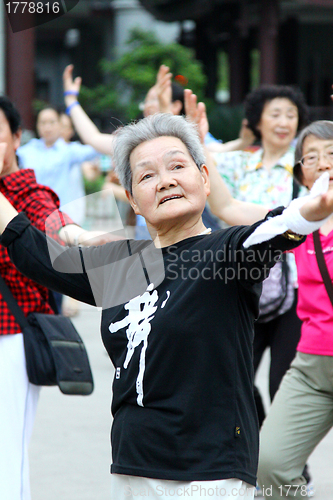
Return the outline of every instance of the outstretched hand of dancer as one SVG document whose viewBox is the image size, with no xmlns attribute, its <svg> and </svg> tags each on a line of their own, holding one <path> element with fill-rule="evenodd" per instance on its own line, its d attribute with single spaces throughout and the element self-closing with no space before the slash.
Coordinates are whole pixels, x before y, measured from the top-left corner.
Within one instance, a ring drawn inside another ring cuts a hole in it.
<svg viewBox="0 0 333 500">
<path fill-rule="evenodd" d="M 197 103 L 197 96 L 189 89 L 185 89 L 184 92 L 185 112 L 188 119 L 196 124 L 197 126 L 201 142 L 204 143 L 204 140 L 209 130 L 209 126 L 206 111 L 206 105 L 202 102 Z"/>
<path fill-rule="evenodd" d="M 301 214 L 306 220 L 311 221 L 320 221 L 328 217 L 333 214 L 333 190 L 331 189 L 326 192 L 326 193 L 319 195 L 312 199 L 306 202 L 300 209 Z"/>
<path fill-rule="evenodd" d="M 155 87 L 158 98 L 159 104 L 159 108 L 160 112 L 166 113 L 171 112 L 172 92 L 171 82 L 172 74 L 169 70 L 169 67 L 165 65 L 161 65 L 157 74 L 157 77 Z"/>
</svg>

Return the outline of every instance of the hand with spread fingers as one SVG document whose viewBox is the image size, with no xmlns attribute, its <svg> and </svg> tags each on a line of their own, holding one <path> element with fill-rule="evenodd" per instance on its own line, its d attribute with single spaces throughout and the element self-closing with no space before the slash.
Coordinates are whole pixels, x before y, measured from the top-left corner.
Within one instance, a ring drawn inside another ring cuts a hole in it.
<svg viewBox="0 0 333 500">
<path fill-rule="evenodd" d="M 75 130 L 83 143 L 88 144 L 95 148 L 100 153 L 109 155 L 112 154 L 112 145 L 113 139 L 112 134 L 101 133 L 79 104 L 78 99 L 82 80 L 80 76 L 73 79 L 73 72 L 74 66 L 71 64 L 66 66 L 63 75 L 63 82 L 64 98 L 67 109 L 66 112 L 70 117 L 73 123 Z"/>
<path fill-rule="evenodd" d="M 329 190 L 325 193 L 317 196 L 311 199 L 304 204 L 300 209 L 300 213 L 307 221 L 314 222 L 323 220 L 332 215 L 333 211 L 333 190 Z"/>
<path fill-rule="evenodd" d="M 206 111 L 206 105 L 202 102 L 197 103 L 197 96 L 189 89 L 185 89 L 184 92 L 185 110 L 187 118 L 191 121 L 197 125 L 200 138 L 201 142 L 204 143 L 205 137 L 209 130 L 209 126 Z"/>
<path fill-rule="evenodd" d="M 73 72 L 74 66 L 71 64 L 65 67 L 63 74 L 63 83 L 64 95 L 66 106 L 68 106 L 74 102 L 76 102 L 80 91 L 82 81 L 81 77 L 77 77 L 73 80 Z"/>
<path fill-rule="evenodd" d="M 159 104 L 160 112 L 171 112 L 172 94 L 172 89 L 171 84 L 172 74 L 169 70 L 169 66 L 161 65 L 158 72 L 155 86 Z"/>
</svg>

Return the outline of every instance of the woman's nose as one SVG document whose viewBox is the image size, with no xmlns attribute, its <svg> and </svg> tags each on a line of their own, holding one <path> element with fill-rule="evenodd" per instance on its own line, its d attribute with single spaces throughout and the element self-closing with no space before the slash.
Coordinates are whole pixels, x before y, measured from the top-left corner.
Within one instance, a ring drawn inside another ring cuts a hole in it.
<svg viewBox="0 0 333 500">
<path fill-rule="evenodd" d="M 176 180 L 172 174 L 172 172 L 166 172 L 168 171 L 165 172 L 160 174 L 158 184 L 158 188 L 159 190 L 164 189 L 178 185 Z"/>
<path fill-rule="evenodd" d="M 289 120 L 288 119 L 286 115 L 282 114 L 281 114 L 279 119 L 279 123 L 281 126 L 285 126 L 288 125 Z"/>
<path fill-rule="evenodd" d="M 322 154 L 321 156 L 320 154 L 318 161 L 317 168 L 321 170 L 327 170 L 331 168 L 332 168 L 332 164 L 329 160 L 326 154 Z"/>
</svg>

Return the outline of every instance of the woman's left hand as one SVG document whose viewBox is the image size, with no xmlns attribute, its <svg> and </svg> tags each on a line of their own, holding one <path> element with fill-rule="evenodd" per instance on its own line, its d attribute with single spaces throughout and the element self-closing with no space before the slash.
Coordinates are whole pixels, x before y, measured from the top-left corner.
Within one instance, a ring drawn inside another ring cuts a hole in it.
<svg viewBox="0 0 333 500">
<path fill-rule="evenodd" d="M 169 67 L 165 66 L 166 65 L 161 65 L 157 74 L 157 77 L 155 87 L 158 98 L 159 104 L 159 108 L 160 112 L 165 113 L 171 113 L 172 92 L 171 81 L 172 75 L 169 71 Z"/>
<path fill-rule="evenodd" d="M 324 219 L 330 216 L 333 212 L 333 190 L 330 190 L 325 193 L 317 196 L 314 198 L 307 201 L 300 209 L 300 214 L 307 220 L 311 222 L 315 221 L 319 221 Z"/>
<path fill-rule="evenodd" d="M 201 142 L 204 143 L 205 137 L 209 130 L 209 126 L 207 117 L 206 112 L 206 105 L 202 102 L 197 103 L 197 96 L 189 89 L 185 89 L 184 94 L 185 110 L 187 118 L 193 122 L 197 125 L 200 138 Z"/>
<path fill-rule="evenodd" d="M 77 77 L 73 80 L 73 72 L 74 66 L 71 64 L 65 67 L 63 74 L 63 88 L 64 92 L 70 92 L 70 94 L 66 95 L 64 100 L 67 106 L 76 101 L 77 101 L 78 97 L 77 97 L 80 91 L 82 81 L 81 77 Z"/>
</svg>

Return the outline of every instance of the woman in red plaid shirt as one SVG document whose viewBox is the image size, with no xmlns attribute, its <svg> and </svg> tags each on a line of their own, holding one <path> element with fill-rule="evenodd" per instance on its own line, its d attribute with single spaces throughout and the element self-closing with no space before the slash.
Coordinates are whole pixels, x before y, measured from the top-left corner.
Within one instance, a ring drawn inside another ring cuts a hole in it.
<svg viewBox="0 0 333 500">
<path fill-rule="evenodd" d="M 33 425 L 40 388 L 29 383 L 26 372 L 23 336 L 20 328 L 0 294 L 0 496 L 1 500 L 30 500 L 30 492 L 27 448 Z M 51 189 L 37 184 L 34 171 L 30 169 L 20 170 L 17 162 L 16 151 L 20 144 L 21 135 L 20 115 L 8 98 L 0 96 L 0 142 L 7 144 L 3 169 L 0 175 L 0 190 L 19 212 L 24 211 L 33 224 L 41 230 L 45 232 L 45 221 L 48 217 L 48 234 L 54 232 L 55 239 L 65 239 L 64 229 L 62 225 L 66 224 L 66 238 L 70 244 L 80 236 L 81 241 L 85 236 L 97 236 L 97 233 L 88 232 L 73 224 L 70 218 L 63 214 L 59 218 L 59 199 Z M 49 292 L 46 288 L 23 276 L 12 264 L 4 247 L 0 247 L 0 273 L 26 315 L 33 311 L 37 312 L 54 314 L 48 302 Z"/>
</svg>

